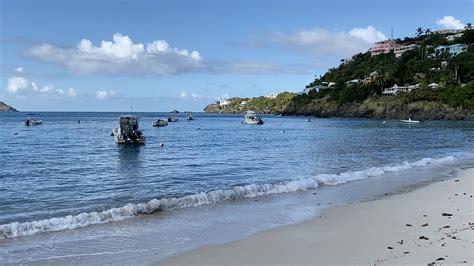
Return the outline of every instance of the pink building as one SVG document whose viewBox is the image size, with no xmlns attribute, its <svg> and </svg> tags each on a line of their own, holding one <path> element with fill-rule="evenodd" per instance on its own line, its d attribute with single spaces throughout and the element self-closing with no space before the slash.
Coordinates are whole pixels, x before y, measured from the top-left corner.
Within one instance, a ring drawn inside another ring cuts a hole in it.
<svg viewBox="0 0 474 266">
<path fill-rule="evenodd" d="M 397 44 L 392 40 L 386 40 L 384 41 L 376 42 L 374 47 L 372 47 L 369 51 L 371 52 L 371 56 L 373 56 L 384 53 L 388 53 L 394 50 L 397 46 Z"/>
</svg>

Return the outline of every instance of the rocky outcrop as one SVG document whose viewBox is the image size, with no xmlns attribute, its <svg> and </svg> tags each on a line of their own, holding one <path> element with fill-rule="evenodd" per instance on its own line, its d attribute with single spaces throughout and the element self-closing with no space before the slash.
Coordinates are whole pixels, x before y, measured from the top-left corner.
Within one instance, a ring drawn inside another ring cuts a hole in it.
<svg viewBox="0 0 474 266">
<path fill-rule="evenodd" d="M 287 115 L 313 115 L 319 117 L 351 117 L 370 118 L 403 119 L 410 117 L 413 119 L 434 120 L 474 120 L 474 110 L 466 109 L 459 107 L 455 108 L 440 102 L 426 101 L 419 101 L 408 104 L 402 104 L 398 101 L 386 101 L 382 98 L 375 100 L 368 99 L 362 103 L 357 103 L 340 105 L 326 98 L 321 99 L 316 99 L 305 105 L 298 105 L 294 103 L 290 103 L 282 114 Z"/>
<path fill-rule="evenodd" d="M 17 112 L 19 111 L 14 108 L 8 105 L 3 102 L 0 102 L 0 112 Z"/>
</svg>

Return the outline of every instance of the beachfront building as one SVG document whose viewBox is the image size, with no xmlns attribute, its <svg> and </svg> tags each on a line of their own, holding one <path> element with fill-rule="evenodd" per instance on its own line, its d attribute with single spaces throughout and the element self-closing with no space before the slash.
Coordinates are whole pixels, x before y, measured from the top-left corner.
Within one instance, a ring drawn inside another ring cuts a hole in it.
<svg viewBox="0 0 474 266">
<path fill-rule="evenodd" d="M 383 92 L 382 93 L 383 96 L 392 96 L 396 95 L 401 92 L 409 92 L 415 89 L 419 88 L 420 84 L 411 85 L 405 86 L 399 86 L 396 84 L 392 85 L 394 86 L 388 88 L 384 88 Z"/>
<path fill-rule="evenodd" d="M 346 87 L 349 86 L 357 85 L 361 82 L 360 81 L 359 79 L 352 79 L 354 80 L 350 80 L 346 82 L 345 83 Z"/>
<path fill-rule="evenodd" d="M 455 34 L 460 33 L 464 31 L 464 29 L 441 29 L 443 30 L 439 30 L 433 31 L 433 34 Z"/>
<path fill-rule="evenodd" d="M 463 33 L 461 32 L 453 35 L 449 35 L 444 38 L 449 41 L 454 41 L 454 40 L 463 36 Z"/>
<path fill-rule="evenodd" d="M 394 48 L 394 52 L 396 57 L 401 57 L 403 53 L 404 53 L 411 50 L 415 50 L 418 46 L 417 44 L 412 44 L 408 45 L 400 45 Z"/>
<path fill-rule="evenodd" d="M 243 107 L 247 105 L 247 101 L 242 101 L 240 104 L 241 107 Z"/>
<path fill-rule="evenodd" d="M 376 42 L 374 46 L 375 47 L 370 48 L 369 50 L 371 54 L 371 56 L 374 56 L 385 53 L 389 53 L 395 49 L 397 45 L 394 40 L 386 40 L 384 41 Z"/>
<path fill-rule="evenodd" d="M 313 91 L 319 92 L 321 90 L 329 88 L 335 85 L 337 83 L 333 82 L 320 82 L 322 83 L 317 85 L 311 86 L 309 86 L 304 89 L 303 94 L 308 94 Z"/>
<path fill-rule="evenodd" d="M 230 101 L 228 100 L 222 100 L 224 101 L 220 101 L 219 104 L 221 107 L 225 107 L 229 105 L 230 103 Z"/>
<path fill-rule="evenodd" d="M 273 99 L 278 98 L 276 97 L 280 94 L 278 93 L 271 93 L 267 96 L 264 96 L 269 99 Z"/>
<path fill-rule="evenodd" d="M 375 79 L 377 77 L 380 75 L 380 71 L 378 70 L 376 70 L 372 72 L 367 76 L 363 79 L 360 81 L 365 85 L 372 83 Z"/>
<path fill-rule="evenodd" d="M 461 53 L 465 51 L 466 51 L 468 46 L 465 44 L 455 44 L 451 45 L 440 45 L 435 47 L 434 49 L 435 53 L 431 56 L 437 57 L 446 52 L 448 52 L 450 56 L 456 56 Z"/>
<path fill-rule="evenodd" d="M 436 89 L 439 88 L 440 85 L 436 83 L 432 82 L 434 83 L 429 84 L 428 87 L 432 89 Z"/>
</svg>

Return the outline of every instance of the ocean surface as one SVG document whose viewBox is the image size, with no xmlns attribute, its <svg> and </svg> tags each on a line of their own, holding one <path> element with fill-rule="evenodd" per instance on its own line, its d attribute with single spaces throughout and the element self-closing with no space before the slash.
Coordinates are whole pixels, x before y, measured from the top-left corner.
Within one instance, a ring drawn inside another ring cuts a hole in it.
<svg viewBox="0 0 474 266">
<path fill-rule="evenodd" d="M 195 120 L 189 122 L 180 113 L 180 121 L 161 128 L 151 127 L 154 119 L 167 117 L 169 113 L 134 113 L 141 118 L 140 123 L 148 142 L 140 146 L 119 146 L 109 134 L 118 122 L 119 113 L 70 113 L 46 112 L 39 113 L 44 125 L 28 127 L 24 126 L 25 113 L 0 113 L 0 263 L 37 263 L 54 260 L 60 264 L 73 261 L 80 264 L 117 259 L 143 258 L 144 254 L 158 260 L 202 245 L 231 241 L 257 231 L 303 220 L 317 215 L 322 208 L 355 201 L 368 200 L 388 194 L 402 192 L 414 187 L 452 176 L 460 168 L 474 166 L 474 121 L 431 121 L 410 125 L 394 120 L 340 119 L 314 119 L 310 123 L 303 117 L 263 116 L 265 125 L 242 125 L 243 115 L 194 114 Z"/>
</svg>

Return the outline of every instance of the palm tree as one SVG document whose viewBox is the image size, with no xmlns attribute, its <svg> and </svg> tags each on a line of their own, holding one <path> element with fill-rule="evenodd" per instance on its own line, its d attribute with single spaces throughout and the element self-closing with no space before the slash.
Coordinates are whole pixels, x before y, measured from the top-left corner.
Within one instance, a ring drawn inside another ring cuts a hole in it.
<svg viewBox="0 0 474 266">
<path fill-rule="evenodd" d="M 472 28 L 472 24 L 470 23 L 466 23 L 466 24 L 464 28 L 468 30 L 471 30 Z"/>
<path fill-rule="evenodd" d="M 423 33 L 423 28 L 422 27 L 418 27 L 416 30 L 416 34 L 417 36 L 421 36 Z"/>
<path fill-rule="evenodd" d="M 375 84 L 379 86 L 380 86 L 380 95 L 382 95 L 383 89 L 387 82 L 388 82 L 389 78 L 388 74 L 383 72 L 384 71 L 380 71 L 379 75 L 377 75 L 374 79 Z"/>
<path fill-rule="evenodd" d="M 425 30 L 425 35 L 429 35 L 433 33 L 432 32 L 431 29 L 427 28 Z"/>
</svg>

